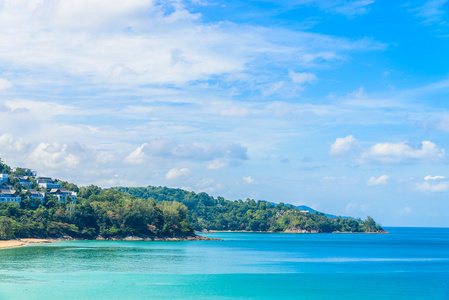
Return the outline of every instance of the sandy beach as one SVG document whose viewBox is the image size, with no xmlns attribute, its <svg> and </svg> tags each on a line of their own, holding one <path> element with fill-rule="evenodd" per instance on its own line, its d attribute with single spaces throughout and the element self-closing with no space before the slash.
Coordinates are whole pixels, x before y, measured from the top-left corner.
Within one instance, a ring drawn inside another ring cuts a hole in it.
<svg viewBox="0 0 449 300">
<path fill-rule="evenodd" d="M 12 248 L 24 246 L 31 244 L 44 243 L 51 243 L 52 241 L 48 239 L 42 239 L 28 238 L 24 238 L 26 239 L 12 240 L 4 240 L 0 241 L 0 249 Z"/>
</svg>

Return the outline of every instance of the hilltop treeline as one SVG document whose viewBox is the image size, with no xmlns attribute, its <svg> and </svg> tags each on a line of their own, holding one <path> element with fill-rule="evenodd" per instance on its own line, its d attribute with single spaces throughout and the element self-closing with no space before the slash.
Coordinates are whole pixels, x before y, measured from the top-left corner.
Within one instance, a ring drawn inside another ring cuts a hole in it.
<svg viewBox="0 0 449 300">
<path fill-rule="evenodd" d="M 114 190 L 103 190 L 94 186 L 79 188 L 78 203 L 61 203 L 55 197 L 47 196 L 43 204 L 31 202 L 25 197 L 20 204 L 9 202 L 0 203 L 0 239 L 6 239 L 32 237 L 50 237 L 55 238 L 67 236 L 75 238 L 93 239 L 100 236 L 104 238 L 133 236 L 148 237 L 158 236 L 163 237 L 182 237 L 194 235 L 193 227 L 189 223 L 187 219 L 187 208 L 179 202 L 161 202 L 139 199 Z"/>
<path fill-rule="evenodd" d="M 321 232 L 325 233 L 336 232 L 381 232 L 384 230 L 369 216 L 365 221 L 348 218 L 330 218 L 321 213 L 307 213 L 301 212 L 292 205 L 287 205 L 280 203 L 276 205 L 265 201 L 256 201 L 251 199 L 231 201 L 220 197 L 215 198 L 205 193 L 196 193 L 174 188 L 148 186 L 150 187 L 119 187 L 114 189 L 139 198 L 152 199 L 159 201 L 183 203 L 187 208 L 188 221 L 199 231 L 204 229 L 209 230 L 254 231 L 268 231 L 281 232 L 285 231 L 298 232 Z"/>
<path fill-rule="evenodd" d="M 61 181 L 62 187 L 78 193 L 77 203 L 62 203 L 54 196 L 47 194 L 43 203 L 39 200 L 31 200 L 29 192 L 22 191 L 20 204 L 9 202 L 0 202 L 0 239 L 32 237 L 67 237 L 91 239 L 101 237 L 105 238 L 133 236 L 146 237 L 184 237 L 194 235 L 194 230 L 209 230 L 295 232 L 381 232 L 384 230 L 369 216 L 365 221 L 345 218 L 329 218 L 320 213 L 307 213 L 301 212 L 293 206 L 281 203 L 276 205 L 265 201 L 256 201 L 251 199 L 231 201 L 220 197 L 215 198 L 205 193 L 196 193 L 178 189 L 163 187 L 141 187 L 137 188 L 119 187 L 105 190 L 93 185 L 85 187 L 79 187 L 74 184 Z M 0 173 L 12 174 L 10 167 L 0 161 Z M 14 181 L 14 188 L 20 191 L 22 188 L 19 183 Z M 33 180 L 33 186 L 37 186 Z"/>
</svg>

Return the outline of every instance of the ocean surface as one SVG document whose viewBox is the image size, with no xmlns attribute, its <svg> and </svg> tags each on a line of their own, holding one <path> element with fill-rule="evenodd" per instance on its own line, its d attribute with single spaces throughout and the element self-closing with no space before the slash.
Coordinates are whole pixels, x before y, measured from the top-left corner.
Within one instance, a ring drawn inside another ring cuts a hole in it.
<svg viewBox="0 0 449 300">
<path fill-rule="evenodd" d="M 273 234 L 251 233 L 213 233 L 205 236 L 221 238 L 225 241 L 161 242 L 115 242 L 79 241 L 44 244 L 12 249 L 0 250 L 0 299 L 218 299 L 449 299 L 449 228 L 386 228 L 392 234 Z"/>
</svg>

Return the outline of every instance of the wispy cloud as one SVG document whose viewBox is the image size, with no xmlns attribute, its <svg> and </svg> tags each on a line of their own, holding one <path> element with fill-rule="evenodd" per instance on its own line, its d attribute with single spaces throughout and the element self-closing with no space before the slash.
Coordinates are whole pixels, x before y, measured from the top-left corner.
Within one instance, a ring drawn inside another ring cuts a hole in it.
<svg viewBox="0 0 449 300">
<path fill-rule="evenodd" d="M 386 185 L 388 181 L 389 177 L 388 175 L 382 175 L 378 177 L 372 177 L 367 181 L 367 185 L 369 186 L 382 185 Z"/>
<path fill-rule="evenodd" d="M 430 175 L 425 177 L 423 182 L 416 183 L 415 186 L 417 190 L 427 192 L 444 192 L 448 190 L 449 188 L 449 181 L 443 176 L 430 176 Z"/>
<path fill-rule="evenodd" d="M 443 8 L 443 6 L 449 1 L 447 0 L 429 0 L 431 1 L 426 1 L 421 7 L 414 9 L 416 16 L 424 19 L 424 23 L 433 23 L 444 24 L 447 22 L 443 21 L 443 16 L 447 13 Z"/>
</svg>

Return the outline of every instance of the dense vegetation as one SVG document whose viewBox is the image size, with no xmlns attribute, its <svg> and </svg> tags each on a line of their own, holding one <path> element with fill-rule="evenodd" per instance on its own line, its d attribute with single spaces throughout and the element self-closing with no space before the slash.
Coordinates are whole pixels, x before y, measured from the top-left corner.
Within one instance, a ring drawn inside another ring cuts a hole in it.
<svg viewBox="0 0 449 300">
<path fill-rule="evenodd" d="M 205 229 L 209 230 L 256 231 L 288 231 L 327 232 L 380 232 L 384 230 L 370 217 L 363 221 L 350 218 L 329 218 L 321 213 L 305 213 L 301 212 L 293 206 L 280 203 L 276 205 L 263 201 L 256 201 L 251 199 L 232 201 L 219 197 L 215 198 L 205 193 L 196 193 L 183 190 L 164 187 L 154 187 L 150 186 L 137 188 L 125 187 L 114 188 L 115 190 L 129 194 L 138 198 L 151 199 L 158 201 L 180 202 L 186 206 L 188 210 L 187 214 L 189 222 L 199 231 Z"/>
<path fill-rule="evenodd" d="M 60 182 L 63 188 L 78 192 L 77 203 L 64 203 L 48 193 L 43 204 L 40 200 L 31 200 L 29 192 L 25 192 L 15 176 L 10 176 L 8 183 L 21 193 L 22 200 L 20 204 L 9 202 L 0 203 L 0 239 L 27 237 L 69 237 L 92 239 L 100 236 L 104 238 L 134 236 L 146 237 L 159 236 L 171 237 L 190 236 L 194 234 L 194 230 L 269 231 L 280 232 L 284 231 L 329 232 L 379 232 L 384 230 L 369 216 L 365 221 L 345 218 L 330 218 L 320 213 L 307 213 L 301 212 L 293 206 L 281 203 L 276 205 L 265 201 L 256 201 L 251 199 L 232 201 L 219 197 L 215 198 L 205 193 L 198 194 L 180 189 L 161 187 L 130 188 L 122 187 L 104 190 L 97 186 L 79 187 L 69 182 Z M 12 173 L 10 167 L 0 161 L 0 172 L 12 175 L 22 175 L 23 170 L 19 169 Z M 34 178 L 31 187 L 39 190 Z"/>
<path fill-rule="evenodd" d="M 8 202 L 0 203 L 0 239 L 8 239 L 18 237 L 59 237 L 66 236 L 90 239 L 100 236 L 105 238 L 114 237 L 137 236 L 186 236 L 193 235 L 193 228 L 186 219 L 187 210 L 185 206 L 177 202 L 163 202 L 157 203 L 153 200 L 143 200 L 112 190 L 103 190 L 94 186 L 79 188 L 80 196 L 77 204 L 73 203 L 66 204 L 58 201 L 55 197 L 47 196 L 43 205 L 35 205 L 26 199 L 20 204 Z"/>
<path fill-rule="evenodd" d="M 0 203 L 0 239 L 7 239 L 23 237 L 61 237 L 66 236 L 90 239 L 100 236 L 105 238 L 114 237 L 139 236 L 144 237 L 160 236 L 167 237 L 180 237 L 194 235 L 194 230 L 187 220 L 187 208 L 181 203 L 174 201 L 163 201 L 157 202 L 151 199 L 144 200 L 113 190 L 104 190 L 96 186 L 80 187 L 67 182 L 60 182 L 62 187 L 78 193 L 77 203 L 62 203 L 54 196 L 47 194 L 44 203 L 37 199 L 31 201 L 29 192 L 24 192 L 24 188 L 19 183 L 17 178 L 9 175 L 8 184 L 13 186 L 15 190 L 21 192 L 22 203 L 4 202 Z M 12 174 L 10 167 L 0 161 L 0 173 L 5 173 L 11 175 L 22 175 L 23 170 L 19 169 Z M 32 179 L 32 188 L 39 190 L 36 182 Z M 49 190 L 39 189 L 45 191 Z"/>
</svg>

